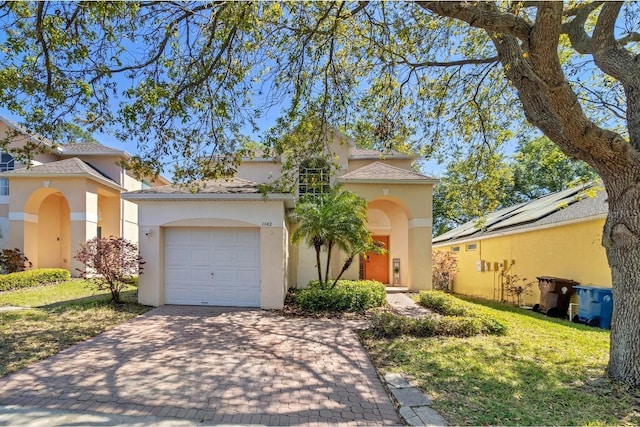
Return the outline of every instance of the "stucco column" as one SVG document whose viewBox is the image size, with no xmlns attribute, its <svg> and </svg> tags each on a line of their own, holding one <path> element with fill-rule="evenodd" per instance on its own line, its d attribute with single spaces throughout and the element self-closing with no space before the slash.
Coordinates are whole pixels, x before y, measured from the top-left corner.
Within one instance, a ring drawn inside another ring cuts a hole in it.
<svg viewBox="0 0 640 427">
<path fill-rule="evenodd" d="M 139 252 L 145 262 L 142 273 L 139 277 L 138 292 L 138 303 L 151 306 L 159 306 L 165 304 L 165 287 L 164 272 L 163 268 L 164 264 L 164 240 L 163 229 L 158 226 L 148 226 L 140 225 L 138 245 L 139 245 Z"/>
<path fill-rule="evenodd" d="M 38 241 L 37 237 L 38 225 L 38 215 L 19 211 L 10 211 L 8 215 L 9 225 L 9 249 L 19 248 L 24 253 L 32 264 L 34 268 L 38 268 Z"/>
<path fill-rule="evenodd" d="M 432 223 L 431 218 L 414 218 L 409 220 L 408 228 L 409 264 L 410 265 L 409 272 L 409 290 L 414 291 L 432 289 L 432 264 L 431 251 Z"/>
<path fill-rule="evenodd" d="M 79 270 L 83 269 L 84 265 L 74 259 L 73 254 L 79 249 L 80 245 L 97 236 L 98 208 L 98 197 L 97 192 L 85 191 L 83 197 L 79 197 L 69 200 L 70 208 L 70 214 L 71 258 L 71 274 L 76 278 L 79 274 Z"/>
<path fill-rule="evenodd" d="M 288 239 L 285 227 L 262 227 L 260 230 L 260 274 L 261 284 L 260 307 L 263 309 L 281 309 L 283 306 L 287 285 L 285 278 L 287 277 L 287 255 Z"/>
</svg>

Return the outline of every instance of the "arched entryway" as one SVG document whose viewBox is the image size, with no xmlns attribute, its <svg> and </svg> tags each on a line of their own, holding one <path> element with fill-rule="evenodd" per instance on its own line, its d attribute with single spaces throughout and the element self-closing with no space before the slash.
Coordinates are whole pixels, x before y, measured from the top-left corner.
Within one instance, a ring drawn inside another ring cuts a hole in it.
<svg viewBox="0 0 640 427">
<path fill-rule="evenodd" d="M 408 241 L 408 218 L 403 206 L 396 201 L 389 199 L 376 199 L 368 203 L 368 227 L 375 241 L 388 251 L 384 254 L 367 254 L 361 258 L 360 277 L 369 280 L 377 280 L 392 286 L 406 286 L 406 279 L 408 279 L 408 271 L 403 272 L 403 267 L 408 268 L 409 264 Z"/>
<path fill-rule="evenodd" d="M 71 227 L 70 222 L 70 208 L 66 197 L 58 190 L 51 188 L 42 188 L 32 193 L 25 206 L 24 217 L 24 252 L 32 262 L 34 267 L 41 268 L 70 268 L 71 247 L 70 242 Z"/>
</svg>

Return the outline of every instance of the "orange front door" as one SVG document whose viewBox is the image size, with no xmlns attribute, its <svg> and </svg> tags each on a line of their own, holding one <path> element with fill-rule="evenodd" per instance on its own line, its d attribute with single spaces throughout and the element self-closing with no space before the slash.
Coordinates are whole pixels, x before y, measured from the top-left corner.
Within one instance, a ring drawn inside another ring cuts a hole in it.
<svg viewBox="0 0 640 427">
<path fill-rule="evenodd" d="M 364 271 L 365 279 L 370 280 L 376 280 L 384 284 L 389 284 L 389 258 L 388 254 L 389 248 L 389 236 L 373 236 L 373 239 L 381 244 L 388 252 L 384 254 L 379 254 L 367 253 L 365 260 L 365 266 Z"/>
</svg>

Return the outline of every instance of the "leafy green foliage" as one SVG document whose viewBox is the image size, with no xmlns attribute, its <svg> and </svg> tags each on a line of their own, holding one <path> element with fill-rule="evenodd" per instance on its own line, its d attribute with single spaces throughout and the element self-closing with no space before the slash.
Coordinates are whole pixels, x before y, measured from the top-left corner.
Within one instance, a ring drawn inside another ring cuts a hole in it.
<svg viewBox="0 0 640 427">
<path fill-rule="evenodd" d="M 598 178 L 597 173 L 586 163 L 569 158 L 550 140 L 546 137 L 540 137 L 520 144 L 511 165 L 513 180 L 513 187 L 507 192 L 508 196 L 505 200 L 501 201 L 501 207 L 533 199 L 574 186 L 592 181 Z"/>
<path fill-rule="evenodd" d="M 481 151 L 471 153 L 449 163 L 446 172 L 434 190 L 433 200 L 434 222 L 434 237 L 474 219 L 478 219 L 478 225 L 482 226 L 482 218 L 494 210 L 530 200 L 574 186 L 595 180 L 599 177 L 594 170 L 584 162 L 569 158 L 551 141 L 545 136 L 520 143 L 513 157 L 506 158 L 494 152 L 488 159 L 484 158 Z"/>
<path fill-rule="evenodd" d="M 454 159 L 459 148 L 466 144 L 473 152 L 484 147 L 498 147 L 518 134 L 525 124 L 523 114 L 515 107 L 517 94 L 504 75 L 490 32 L 498 30 L 476 19 L 477 29 L 456 18 L 463 13 L 427 3 L 271 2 L 126 2 L 113 4 L 61 2 L 2 3 L 0 27 L 6 36 L 0 44 L 0 102 L 11 112 L 23 118 L 30 128 L 56 141 L 84 139 L 78 125 L 89 131 L 109 131 L 139 146 L 128 165 L 143 175 L 172 168 L 178 181 L 234 174 L 247 130 L 259 130 L 259 120 L 267 115 L 279 117 L 269 135 L 282 137 L 291 133 L 302 118 L 319 130 L 329 124 L 354 137 L 360 145 Z M 560 58 L 584 105 L 595 119 L 614 124 L 624 121 L 624 95 L 616 80 L 598 71 L 585 73 L 581 56 L 571 49 L 566 36 L 561 41 Z M 483 13 L 504 13 L 516 20 L 535 21 L 536 6 L 503 8 L 489 4 Z M 624 11 L 631 15 L 638 7 L 628 3 Z M 277 154 L 287 150 L 287 143 L 276 147 Z M 467 13 L 475 13 L 480 6 L 466 7 Z M 452 149 L 447 153 L 438 149 L 445 146 Z M 276 104 L 280 111 L 269 110 Z"/>
<path fill-rule="evenodd" d="M 496 209 L 507 196 L 512 177 L 509 167 L 500 154 L 494 151 L 483 148 L 482 149 L 461 155 L 462 157 L 449 163 L 445 174 L 434 189 L 433 198 L 434 235 L 438 235 L 456 226 L 467 222 L 475 218 L 480 218 L 487 213 Z"/>
<path fill-rule="evenodd" d="M 326 287 L 315 281 L 311 282 L 308 288 L 295 291 L 294 302 L 304 310 L 310 312 L 362 312 L 366 310 L 384 305 L 386 298 L 386 289 L 381 283 L 374 281 L 369 281 L 363 280 L 359 281 L 339 280 L 334 287 Z"/>
<path fill-rule="evenodd" d="M 367 228 L 366 219 L 367 204 L 366 200 L 349 191 L 344 191 L 338 188 L 332 188 L 328 193 L 316 195 L 307 198 L 297 205 L 294 212 L 297 223 L 296 229 L 291 237 L 292 242 L 297 243 L 304 240 L 307 245 L 315 250 L 318 281 L 323 287 L 329 286 L 329 274 L 333 249 L 337 248 L 346 253 L 347 258 L 343 265 L 340 274 L 333 280 L 331 287 L 335 286 L 340 278 L 350 266 L 357 255 L 368 252 L 381 252 L 382 248 L 376 246 Z M 323 277 L 321 254 L 322 250 L 326 250 L 325 268 Z"/>
<path fill-rule="evenodd" d="M 3 274 L 19 272 L 31 267 L 32 263 L 28 259 L 24 253 L 20 249 L 16 248 L 14 249 L 3 249 L 0 252 L 0 270 Z"/>
<path fill-rule="evenodd" d="M 95 284 L 98 290 L 109 289 L 112 296 L 112 301 L 116 303 L 120 302 L 120 292 L 133 282 L 135 277 L 142 273 L 142 266 L 144 262 L 139 254 L 137 245 L 121 237 L 117 238 L 99 238 L 95 237 L 84 244 L 74 253 L 74 258 L 86 266 L 83 270 L 79 269 L 81 277 Z"/>
<path fill-rule="evenodd" d="M 486 318 L 455 316 L 430 316 L 415 318 L 398 315 L 388 312 L 377 312 L 372 315 L 371 324 L 371 331 L 374 336 L 381 338 L 393 338 L 401 336 L 422 337 L 447 336 L 464 338 L 482 334 L 497 335 L 504 334 L 506 327 L 495 327 L 499 324 Z"/>
<path fill-rule="evenodd" d="M 41 269 L 37 269 L 12 273 L 4 275 L 0 275 L 0 291 L 5 291 L 39 286 L 41 285 L 66 281 L 70 279 L 70 272 L 64 269 L 50 268 L 45 268 Z"/>
<path fill-rule="evenodd" d="M 418 296 L 418 302 L 425 307 L 430 309 L 444 316 L 452 316 L 472 318 L 476 319 L 480 322 L 481 328 L 484 333 L 497 334 L 504 334 L 506 331 L 506 325 L 493 317 L 491 311 L 473 304 L 469 303 L 449 294 L 444 293 L 440 291 L 421 291 Z"/>
<path fill-rule="evenodd" d="M 482 334 L 493 335 L 503 335 L 507 333 L 507 325 L 494 317 L 491 312 L 480 307 L 475 306 L 450 295 L 439 291 L 422 291 L 419 295 L 419 303 L 439 314 L 435 314 L 417 318 L 399 315 L 386 311 L 374 313 L 371 320 L 372 324 L 370 331 L 377 338 L 393 338 L 401 336 L 423 337 L 444 336 L 465 338 Z"/>
</svg>

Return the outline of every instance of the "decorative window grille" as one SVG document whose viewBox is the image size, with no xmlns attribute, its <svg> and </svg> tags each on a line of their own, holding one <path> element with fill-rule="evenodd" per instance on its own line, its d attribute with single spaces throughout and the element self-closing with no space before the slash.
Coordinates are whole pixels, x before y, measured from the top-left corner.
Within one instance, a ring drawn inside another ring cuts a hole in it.
<svg viewBox="0 0 640 427">
<path fill-rule="evenodd" d="M 7 153 L 2 153 L 0 156 L 0 172 L 4 172 L 14 170 L 15 164 L 13 156 Z M 9 195 L 9 183 L 7 178 L 0 178 L 0 196 L 5 196 Z"/>
<path fill-rule="evenodd" d="M 317 158 L 304 161 L 299 169 L 298 191 L 299 197 L 307 196 L 311 196 L 311 197 L 324 194 L 328 192 L 330 187 L 330 168 L 326 161 Z"/>
</svg>

